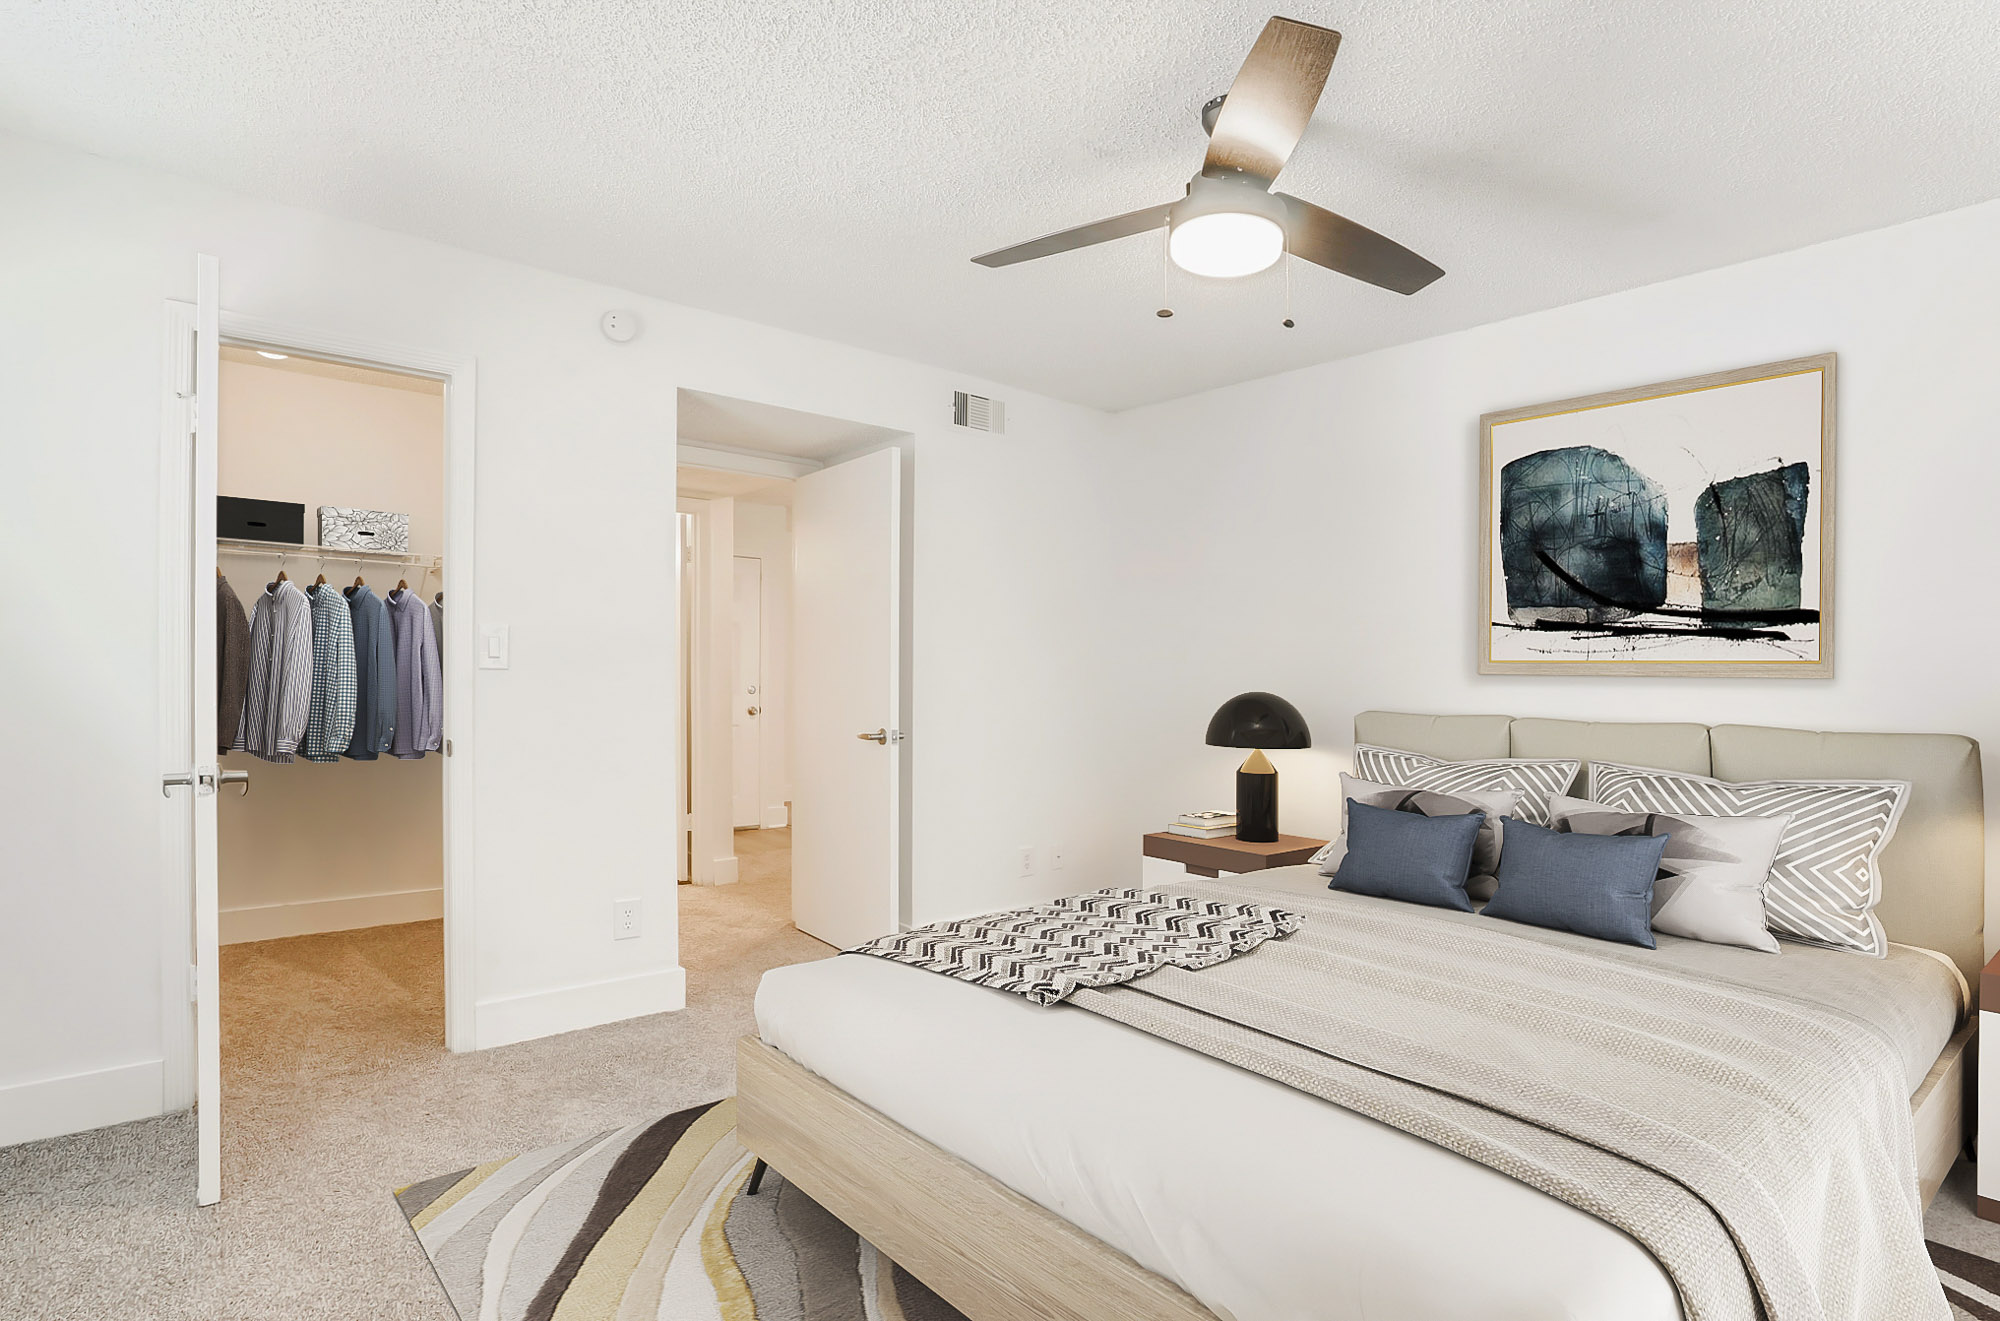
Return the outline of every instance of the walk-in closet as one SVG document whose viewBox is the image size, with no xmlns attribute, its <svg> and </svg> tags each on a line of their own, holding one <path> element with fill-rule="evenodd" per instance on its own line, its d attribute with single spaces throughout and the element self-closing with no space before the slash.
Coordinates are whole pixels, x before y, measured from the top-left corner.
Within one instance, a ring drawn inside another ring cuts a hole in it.
<svg viewBox="0 0 2000 1321">
<path fill-rule="evenodd" d="M 444 742 L 451 717 L 442 698 L 445 394 L 439 380 L 264 349 L 225 345 L 221 362 L 218 455 L 218 745 L 223 751 L 218 853 L 224 1111 L 235 1115 L 277 1104 L 318 1076 L 349 1075 L 443 1047 Z"/>
</svg>

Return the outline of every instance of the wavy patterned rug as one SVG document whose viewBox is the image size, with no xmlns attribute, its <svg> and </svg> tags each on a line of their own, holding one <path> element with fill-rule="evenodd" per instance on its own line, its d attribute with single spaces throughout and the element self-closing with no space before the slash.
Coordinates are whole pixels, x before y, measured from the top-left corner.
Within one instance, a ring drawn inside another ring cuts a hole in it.
<svg viewBox="0 0 2000 1321">
<path fill-rule="evenodd" d="M 772 1170 L 755 1195 L 745 1193 L 753 1158 L 735 1139 L 735 1100 L 727 1099 L 659 1119 L 421 1181 L 394 1194 L 462 1321 L 966 1321 L 960 1314 Z M 1929 1248 L 1960 1321 L 2000 1321 L 2000 1228 L 1972 1215 L 1972 1168 L 1962 1161 L 1925 1219 Z"/>
<path fill-rule="evenodd" d="M 659 1119 L 421 1181 L 396 1191 L 396 1198 L 462 1321 L 950 1321 L 965 1319 L 772 1170 L 755 1196 L 744 1194 L 753 1160 L 735 1138 L 735 1102 L 727 1099 Z"/>
</svg>

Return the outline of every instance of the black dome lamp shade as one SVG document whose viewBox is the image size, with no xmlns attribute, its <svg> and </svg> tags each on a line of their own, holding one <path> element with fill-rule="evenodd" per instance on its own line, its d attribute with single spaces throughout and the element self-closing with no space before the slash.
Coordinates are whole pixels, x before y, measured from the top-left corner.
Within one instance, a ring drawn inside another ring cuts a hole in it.
<svg viewBox="0 0 2000 1321">
<path fill-rule="evenodd" d="M 1237 772 L 1237 838 L 1246 842 L 1274 842 L 1279 838 L 1277 772 L 1262 750 L 1304 748 L 1312 746 L 1307 724 L 1293 704 L 1267 692 L 1246 692 L 1229 699 L 1216 712 L 1209 723 L 1205 740 L 1208 745 L 1255 749 Z"/>
</svg>

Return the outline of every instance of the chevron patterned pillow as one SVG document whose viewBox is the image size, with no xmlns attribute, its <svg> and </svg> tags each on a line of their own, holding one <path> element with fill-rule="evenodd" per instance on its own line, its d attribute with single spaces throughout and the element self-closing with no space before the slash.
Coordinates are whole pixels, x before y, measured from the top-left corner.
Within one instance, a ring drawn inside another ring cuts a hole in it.
<svg viewBox="0 0 2000 1321">
<path fill-rule="evenodd" d="M 1512 816 L 1541 826 L 1549 823 L 1548 806 L 1551 795 L 1568 793 L 1582 765 L 1578 760 L 1497 758 L 1451 762 L 1417 753 L 1365 744 L 1354 747 L 1355 775 L 1382 785 L 1429 790 L 1449 794 L 1483 790 L 1514 790 L 1520 795 Z"/>
<path fill-rule="evenodd" d="M 1771 931 L 1798 941 L 1880 957 L 1887 956 L 1887 938 L 1874 910 L 1881 897 L 1880 853 L 1893 835 L 1910 794 L 1908 782 L 1823 780 L 1732 782 L 1678 772 L 1593 762 L 1588 796 L 1596 802 L 1619 810 L 1718 816 L 1791 816 L 1779 842 L 1764 891 L 1766 920 Z"/>
</svg>

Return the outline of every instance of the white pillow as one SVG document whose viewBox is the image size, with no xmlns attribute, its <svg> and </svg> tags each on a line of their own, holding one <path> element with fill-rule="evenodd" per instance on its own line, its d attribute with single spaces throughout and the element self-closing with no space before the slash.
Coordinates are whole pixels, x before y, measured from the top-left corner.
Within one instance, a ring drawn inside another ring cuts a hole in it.
<svg viewBox="0 0 2000 1321">
<path fill-rule="evenodd" d="M 1724 816 L 1788 816 L 1764 889 L 1766 920 L 1772 932 L 1805 942 L 1885 958 L 1888 941 L 1874 910 L 1881 897 L 1880 852 L 1894 834 L 1911 789 L 1907 781 L 1779 780 L 1734 783 L 1686 773 L 1598 762 L 1591 765 L 1589 798 L 1620 810 Z"/>
</svg>

